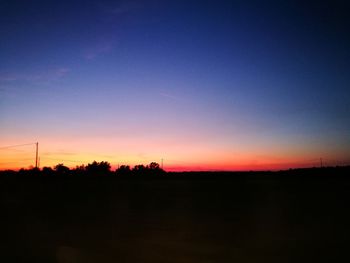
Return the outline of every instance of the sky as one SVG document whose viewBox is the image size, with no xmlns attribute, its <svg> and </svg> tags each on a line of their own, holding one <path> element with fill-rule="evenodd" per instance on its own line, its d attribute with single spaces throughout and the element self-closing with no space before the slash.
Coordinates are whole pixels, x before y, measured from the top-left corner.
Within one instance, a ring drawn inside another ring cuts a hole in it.
<svg viewBox="0 0 350 263">
<path fill-rule="evenodd" d="M 70 167 L 95 161 L 108 161 L 115 167 L 124 164 L 132 165 L 164 161 L 164 168 L 169 171 L 196 170 L 267 170 L 319 166 L 321 157 L 325 165 L 350 164 L 350 20 L 349 16 L 350 4 L 344 1 L 163 1 L 32 1 L 0 0 L 0 169 L 16 169 L 35 165 L 35 142 L 39 142 L 40 167 L 63 163 Z M 9 148 L 5 147 L 28 143 L 32 144 Z"/>
</svg>

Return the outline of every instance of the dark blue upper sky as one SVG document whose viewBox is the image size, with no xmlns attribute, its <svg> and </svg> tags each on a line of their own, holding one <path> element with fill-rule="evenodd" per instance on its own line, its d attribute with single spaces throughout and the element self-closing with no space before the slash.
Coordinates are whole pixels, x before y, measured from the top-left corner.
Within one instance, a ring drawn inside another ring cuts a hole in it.
<svg viewBox="0 0 350 263">
<path fill-rule="evenodd" d="M 347 158 L 350 132 L 350 34 L 349 3 L 345 1 L 9 1 L 0 1 L 0 118 L 2 143 L 45 137 L 49 141 L 59 134 L 64 137 L 79 134 L 88 138 L 109 136 L 116 146 L 121 138 L 153 140 L 155 145 L 174 165 L 187 165 L 179 156 L 182 149 L 172 149 L 173 142 L 190 140 L 194 145 L 183 151 L 195 151 L 202 147 L 208 150 L 207 157 L 218 152 L 227 159 L 226 164 L 218 164 L 218 168 L 235 164 L 240 160 L 246 164 L 284 162 L 291 160 L 302 163 L 299 157 L 312 159 L 327 155 L 330 160 Z M 114 156 L 110 161 L 119 159 L 134 160 L 141 156 L 155 157 L 159 153 L 135 147 L 127 157 Z M 201 165 L 208 159 L 204 157 L 188 165 Z"/>
</svg>

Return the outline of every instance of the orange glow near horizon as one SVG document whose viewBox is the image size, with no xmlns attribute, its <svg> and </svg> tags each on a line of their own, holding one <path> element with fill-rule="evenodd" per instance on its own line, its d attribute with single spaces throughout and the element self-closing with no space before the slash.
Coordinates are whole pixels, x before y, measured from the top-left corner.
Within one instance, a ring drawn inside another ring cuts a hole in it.
<svg viewBox="0 0 350 263">
<path fill-rule="evenodd" d="M 349 53 L 348 20 L 343 4 L 321 5 L 313 13 L 314 4 L 296 4 L 292 1 L 275 1 L 269 4 L 239 2 L 238 7 L 230 1 L 214 1 L 209 4 L 200 4 L 196 1 L 187 1 L 185 5 L 177 1 L 157 1 L 148 5 L 140 1 L 88 1 L 85 6 L 64 1 L 22 1 L 27 6 L 19 5 L 16 0 L 1 4 L 2 28 L 0 71 L 0 169 L 19 169 L 35 165 L 35 145 L 4 150 L 8 146 L 39 141 L 40 167 L 53 166 L 59 163 L 72 167 L 97 161 L 108 161 L 114 168 L 123 164 L 131 166 L 164 160 L 164 168 L 169 171 L 238 170 L 273 170 L 320 166 L 320 157 L 326 166 L 350 164 L 350 77 L 347 57 Z"/>
<path fill-rule="evenodd" d="M 319 166 L 319 159 L 317 152 L 294 148 L 287 150 L 271 145 L 270 152 L 265 153 L 263 148 L 246 146 L 245 148 L 233 150 L 229 147 L 206 145 L 201 142 L 188 140 L 183 142 L 160 140 L 161 141 L 142 140 L 142 139 L 130 141 L 95 138 L 72 138 L 66 137 L 53 141 L 49 138 L 42 138 L 39 144 L 40 167 L 48 166 L 53 167 L 60 162 L 71 168 L 94 161 L 105 161 L 110 162 L 113 170 L 119 165 L 128 165 L 133 166 L 139 164 L 146 165 L 154 161 L 160 164 L 162 158 L 164 162 L 164 170 L 169 171 L 237 171 L 260 170 L 277 170 L 302 167 L 312 167 Z M 21 147 L 1 150 L 0 155 L 0 170 L 11 169 L 16 170 L 35 166 L 35 144 Z M 336 154 L 323 156 L 325 165 L 341 165 L 347 162 L 338 158 Z M 12 140 L 1 141 L 1 145 L 19 144 Z"/>
</svg>

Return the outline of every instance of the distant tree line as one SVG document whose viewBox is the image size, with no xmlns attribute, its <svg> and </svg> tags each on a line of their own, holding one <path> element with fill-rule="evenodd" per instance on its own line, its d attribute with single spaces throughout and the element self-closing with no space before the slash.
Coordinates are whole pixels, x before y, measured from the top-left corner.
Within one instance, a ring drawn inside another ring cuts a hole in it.
<svg viewBox="0 0 350 263">
<path fill-rule="evenodd" d="M 58 176 L 62 177 L 67 176 L 112 176 L 127 177 L 162 176 L 166 174 L 164 170 L 160 168 L 159 164 L 155 162 L 152 162 L 148 165 L 144 165 L 142 164 L 136 165 L 132 168 L 128 165 L 122 165 L 114 171 L 111 170 L 111 166 L 109 162 L 103 161 L 100 162 L 94 161 L 86 165 L 79 165 L 72 169 L 66 166 L 62 163 L 57 164 L 53 167 L 46 167 L 46 166 L 41 169 L 37 168 L 25 169 L 21 168 L 18 172 L 10 170 L 1 171 L 2 174 L 11 175 L 19 175 L 28 176 L 32 175 L 47 176 Z"/>
<path fill-rule="evenodd" d="M 107 177 L 114 178 L 152 178 L 193 178 L 197 179 L 202 178 L 229 178 L 237 180 L 246 180 L 250 178 L 261 179 L 261 178 L 268 179 L 276 178 L 286 180 L 292 179 L 297 181 L 301 178 L 313 180 L 316 177 L 321 178 L 321 177 L 334 180 L 342 178 L 350 181 L 350 165 L 343 166 L 302 168 L 291 169 L 278 171 L 238 171 L 234 172 L 228 171 L 207 171 L 171 172 L 167 172 L 160 168 L 159 163 L 153 162 L 147 165 L 139 164 L 131 168 L 129 165 L 122 165 L 113 171 L 109 162 L 103 161 L 99 162 L 95 161 L 86 165 L 79 165 L 74 168 L 70 168 L 61 163 L 58 164 L 53 167 L 22 169 L 18 171 L 10 170 L 0 170 L 0 178 L 22 177 L 55 178 L 85 178 L 92 177 L 97 178 Z"/>
</svg>

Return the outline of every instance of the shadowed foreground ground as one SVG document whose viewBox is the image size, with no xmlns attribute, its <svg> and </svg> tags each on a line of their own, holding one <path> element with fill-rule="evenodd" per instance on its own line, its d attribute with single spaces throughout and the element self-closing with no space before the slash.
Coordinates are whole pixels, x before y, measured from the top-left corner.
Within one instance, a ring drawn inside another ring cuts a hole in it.
<svg viewBox="0 0 350 263">
<path fill-rule="evenodd" d="M 349 256 L 350 232 L 349 192 L 350 180 L 343 176 L 331 175 L 305 177 L 301 174 L 297 176 L 279 174 L 274 176 L 269 175 L 228 176 L 223 177 L 212 176 L 199 178 L 182 175 L 177 178 L 142 180 L 134 180 L 111 178 L 0 178 L 0 194 L 0 262 L 7 262 L 207 262 L 333 262 Z"/>
</svg>

